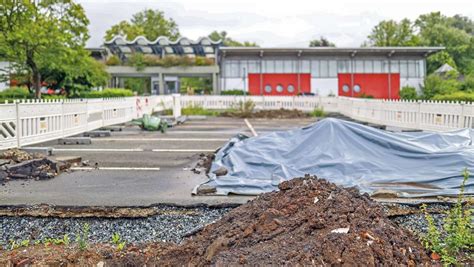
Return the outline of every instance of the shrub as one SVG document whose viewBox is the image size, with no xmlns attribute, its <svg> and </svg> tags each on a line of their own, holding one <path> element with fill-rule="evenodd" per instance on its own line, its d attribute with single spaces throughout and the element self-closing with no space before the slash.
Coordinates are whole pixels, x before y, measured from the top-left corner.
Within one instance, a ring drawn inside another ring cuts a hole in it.
<svg viewBox="0 0 474 267">
<path fill-rule="evenodd" d="M 373 99 L 374 97 L 375 96 L 364 94 L 366 93 L 361 93 L 358 97 L 360 98 Z"/>
<path fill-rule="evenodd" d="M 233 90 L 229 90 L 221 91 L 221 95 L 245 95 L 245 91 L 238 89 L 231 89 Z"/>
<path fill-rule="evenodd" d="M 449 73 L 442 77 L 438 75 L 434 74 L 429 75 L 425 80 L 424 86 L 422 89 L 423 94 L 423 98 L 427 99 L 431 99 L 433 96 L 438 95 L 451 94 L 461 89 L 462 84 L 457 78 L 457 73 L 453 72 Z"/>
<path fill-rule="evenodd" d="M 134 95 L 133 91 L 127 89 L 113 88 L 108 88 L 101 91 L 94 91 L 84 92 L 80 94 L 81 99 L 82 98 L 98 98 L 117 97 L 127 97 L 132 96 Z"/>
<path fill-rule="evenodd" d="M 27 88 L 21 87 L 12 87 L 0 92 L 0 98 L 9 99 L 26 99 L 31 97 L 32 96 Z"/>
<path fill-rule="evenodd" d="M 201 106 L 195 105 L 191 105 L 186 107 L 181 110 L 182 115 L 195 115 L 212 116 L 216 116 L 220 113 L 218 111 L 205 109 Z"/>
<path fill-rule="evenodd" d="M 119 57 L 115 55 L 113 55 L 106 60 L 106 65 L 110 66 L 114 66 L 121 65 L 122 62 L 121 61 Z"/>
<path fill-rule="evenodd" d="M 433 100 L 446 101 L 459 101 L 470 102 L 474 102 L 474 92 L 456 91 L 458 92 L 456 92 L 449 94 L 442 95 L 440 94 L 436 95 L 432 98 Z"/>
<path fill-rule="evenodd" d="M 311 116 L 316 117 L 325 117 L 326 115 L 323 108 L 316 107 L 311 113 Z"/>
<path fill-rule="evenodd" d="M 474 251 L 474 239 L 472 215 L 472 199 L 468 199 L 466 205 L 463 205 L 464 199 L 464 194 L 465 186 L 469 178 L 469 174 L 466 168 L 463 173 L 464 178 L 460 188 L 456 204 L 448 211 L 444 220 L 443 231 L 439 231 L 435 224 L 433 219 L 426 209 L 426 205 L 421 206 L 428 224 L 428 229 L 427 233 L 423 238 L 423 243 L 426 248 L 440 255 L 443 262 L 450 265 L 457 265 L 459 254 L 466 251 L 469 258 L 469 251 Z"/>
<path fill-rule="evenodd" d="M 417 93 L 415 88 L 410 86 L 405 86 L 400 90 L 399 94 L 401 99 L 412 100 L 417 99 Z"/>
</svg>

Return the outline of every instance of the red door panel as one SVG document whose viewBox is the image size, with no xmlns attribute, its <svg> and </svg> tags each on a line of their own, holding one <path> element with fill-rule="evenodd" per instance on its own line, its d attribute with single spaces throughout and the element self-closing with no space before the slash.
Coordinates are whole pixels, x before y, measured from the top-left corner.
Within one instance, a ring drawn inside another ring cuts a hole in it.
<svg viewBox="0 0 474 267">
<path fill-rule="evenodd" d="M 299 75 L 300 93 L 307 93 L 311 92 L 311 76 L 309 73 L 299 74 L 292 73 L 290 74 L 270 74 L 248 73 L 249 85 L 249 93 L 252 95 L 284 95 L 282 96 L 297 95 L 298 93 L 298 77 Z M 277 90 L 281 88 L 281 91 Z"/>
<path fill-rule="evenodd" d="M 353 88 L 351 88 L 351 73 L 346 73 L 344 74 L 338 74 L 338 90 L 339 96 L 349 96 L 360 97 L 363 93 L 367 96 L 372 96 L 379 99 L 399 99 L 400 81 L 400 77 L 399 73 L 394 73 L 390 74 L 390 82 L 389 79 L 389 74 L 384 73 L 376 74 L 355 73 L 353 76 L 354 81 L 353 83 L 354 87 L 358 85 L 360 88 L 360 92 L 352 92 Z M 390 96 L 389 93 L 389 84 L 391 85 L 390 88 Z"/>
</svg>

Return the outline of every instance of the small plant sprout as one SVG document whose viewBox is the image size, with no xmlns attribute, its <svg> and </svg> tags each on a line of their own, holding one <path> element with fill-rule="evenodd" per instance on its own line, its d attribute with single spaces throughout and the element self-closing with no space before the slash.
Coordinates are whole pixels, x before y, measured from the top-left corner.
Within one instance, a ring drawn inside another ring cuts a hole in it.
<svg viewBox="0 0 474 267">
<path fill-rule="evenodd" d="M 112 233 L 112 243 L 116 245 L 117 251 L 121 251 L 125 247 L 126 243 L 125 241 L 122 241 L 120 235 L 118 233 L 114 233 L 113 235 Z"/>
<path fill-rule="evenodd" d="M 460 187 L 460 191 L 457 198 L 456 204 L 451 209 L 447 211 L 446 217 L 443 221 L 443 229 L 440 231 L 435 225 L 433 217 L 429 214 L 425 204 L 421 207 L 427 221 L 428 228 L 427 233 L 423 238 L 423 243 L 427 249 L 440 255 L 442 261 L 447 265 L 457 265 L 459 256 L 460 253 L 474 250 L 474 240 L 472 210 L 472 199 L 468 198 L 465 202 L 464 194 L 465 186 L 469 178 L 469 173 L 466 168 L 463 173 L 463 181 Z M 468 253 L 468 257 L 472 257 L 472 255 Z"/>
<path fill-rule="evenodd" d="M 84 250 L 87 248 L 88 244 L 89 234 L 90 228 L 89 224 L 85 223 L 82 228 L 80 232 L 77 234 L 76 235 L 76 241 L 80 250 Z"/>
</svg>

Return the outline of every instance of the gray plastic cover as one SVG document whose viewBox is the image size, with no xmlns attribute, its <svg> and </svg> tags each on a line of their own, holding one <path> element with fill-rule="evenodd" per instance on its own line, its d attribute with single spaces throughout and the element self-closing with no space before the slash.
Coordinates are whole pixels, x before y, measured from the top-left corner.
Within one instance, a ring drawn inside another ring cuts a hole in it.
<svg viewBox="0 0 474 267">
<path fill-rule="evenodd" d="M 456 195 L 463 180 L 462 173 L 466 167 L 472 175 L 474 171 L 474 148 L 473 144 L 474 130 L 466 129 L 443 133 L 414 132 L 408 133 L 394 133 L 351 122 L 329 118 L 305 127 L 287 131 L 279 131 L 249 138 L 241 135 L 232 139 L 218 151 L 209 175 L 210 179 L 206 184 L 216 187 L 216 194 L 236 194 L 253 195 L 278 190 L 277 186 L 281 181 L 309 174 L 313 174 L 345 187 L 356 187 L 363 192 L 372 193 L 379 189 L 388 189 L 398 192 L 400 197 L 416 197 L 440 195 Z M 469 180 L 465 190 L 468 195 L 474 193 L 473 179 Z M 229 171 L 225 176 L 216 176 L 212 172 L 222 167 Z"/>
</svg>

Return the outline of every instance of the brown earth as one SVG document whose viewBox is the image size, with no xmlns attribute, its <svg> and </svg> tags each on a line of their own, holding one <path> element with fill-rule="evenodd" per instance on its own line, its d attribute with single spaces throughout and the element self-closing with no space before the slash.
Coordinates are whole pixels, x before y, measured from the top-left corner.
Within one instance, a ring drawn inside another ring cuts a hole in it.
<svg viewBox="0 0 474 267">
<path fill-rule="evenodd" d="M 299 110 L 293 109 L 286 109 L 283 108 L 275 110 L 260 110 L 253 112 L 246 112 L 234 111 L 224 112 L 219 115 L 224 117 L 247 118 L 257 118 L 278 119 L 282 119 L 303 118 L 307 118 L 312 116 L 308 113 L 306 113 Z"/>
<path fill-rule="evenodd" d="M 32 263 L 58 262 L 64 264 L 96 264 L 101 261 L 107 266 L 180 266 L 184 265 L 193 266 L 215 265 L 224 266 L 241 264 L 250 265 L 350 265 L 369 266 L 382 265 L 393 266 L 406 265 L 410 266 L 440 264 L 431 261 L 430 256 L 413 234 L 401 228 L 389 220 L 381 205 L 371 200 L 367 194 L 362 195 L 355 189 L 344 189 L 322 179 L 308 176 L 279 184 L 280 191 L 263 194 L 254 200 L 231 211 L 215 223 L 207 226 L 195 235 L 189 237 L 179 246 L 168 243 L 157 243 L 139 247 L 128 246 L 125 251 L 118 252 L 109 245 L 95 245 L 85 252 L 70 248 L 55 247 L 49 250 L 42 245 L 0 253 L 0 263 L 17 263 L 21 261 Z M 55 248 L 60 251 L 54 254 Z"/>
<path fill-rule="evenodd" d="M 344 189 L 326 181 L 308 176 L 281 183 L 279 187 L 281 191 L 264 194 L 252 201 L 231 211 L 217 222 L 206 227 L 195 236 L 190 238 L 182 245 L 171 250 L 160 258 L 160 262 L 171 265 L 179 265 L 184 263 L 192 265 L 207 265 L 212 264 L 224 266 L 234 264 L 261 265 L 370 265 L 408 265 L 412 266 L 431 263 L 429 256 L 420 243 L 412 234 L 391 222 L 384 213 L 382 206 L 370 199 L 368 195 L 360 195 L 356 189 Z M 348 229 L 348 233 L 334 233 L 344 231 Z"/>
</svg>

